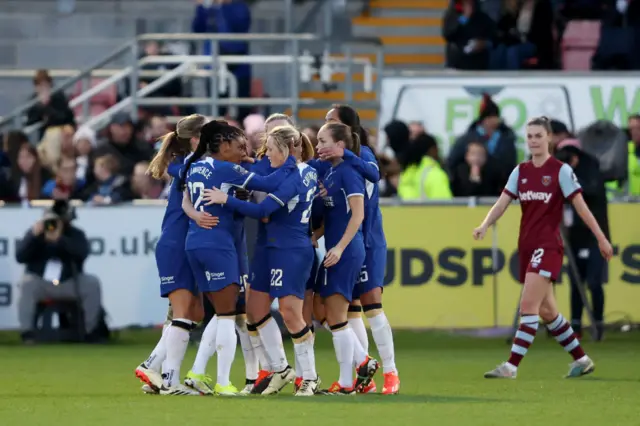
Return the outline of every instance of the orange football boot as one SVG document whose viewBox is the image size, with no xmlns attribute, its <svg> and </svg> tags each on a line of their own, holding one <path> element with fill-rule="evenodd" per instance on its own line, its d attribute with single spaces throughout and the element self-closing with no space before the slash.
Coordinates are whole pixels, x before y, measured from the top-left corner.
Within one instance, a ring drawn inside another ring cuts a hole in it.
<svg viewBox="0 0 640 426">
<path fill-rule="evenodd" d="M 400 381 L 397 373 L 395 372 L 384 373 L 384 383 L 382 391 L 382 395 L 391 395 L 399 393 Z"/>
</svg>

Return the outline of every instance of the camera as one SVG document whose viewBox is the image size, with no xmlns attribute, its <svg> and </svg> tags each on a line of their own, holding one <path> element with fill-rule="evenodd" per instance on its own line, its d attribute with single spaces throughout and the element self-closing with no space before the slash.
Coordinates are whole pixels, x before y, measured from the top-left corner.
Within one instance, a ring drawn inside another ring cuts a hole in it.
<svg viewBox="0 0 640 426">
<path fill-rule="evenodd" d="M 56 230 L 60 223 L 68 223 L 76 218 L 75 212 L 75 208 L 72 207 L 67 200 L 56 200 L 51 208 L 46 213 L 43 221 L 44 227 L 46 231 L 52 231 Z"/>
</svg>

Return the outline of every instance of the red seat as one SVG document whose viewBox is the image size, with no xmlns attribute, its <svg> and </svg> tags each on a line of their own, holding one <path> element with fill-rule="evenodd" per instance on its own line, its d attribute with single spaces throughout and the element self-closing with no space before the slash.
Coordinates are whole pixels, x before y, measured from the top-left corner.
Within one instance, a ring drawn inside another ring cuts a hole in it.
<svg viewBox="0 0 640 426">
<path fill-rule="evenodd" d="M 117 101 L 117 86 L 114 84 L 109 86 L 92 97 L 89 101 L 89 110 L 91 116 L 95 116 L 114 105 Z M 79 96 L 82 92 L 82 83 L 78 82 L 74 88 L 72 98 Z M 96 78 L 92 78 L 90 86 L 94 87 L 103 81 L 105 79 Z M 78 105 L 74 110 L 75 116 L 82 116 L 82 105 Z"/>
<path fill-rule="evenodd" d="M 600 35 L 600 29 L 601 25 L 599 21 L 570 21 L 567 26 L 562 41 L 562 55 L 563 69 L 571 71 L 591 70 L 591 60 L 598 46 Z"/>
</svg>

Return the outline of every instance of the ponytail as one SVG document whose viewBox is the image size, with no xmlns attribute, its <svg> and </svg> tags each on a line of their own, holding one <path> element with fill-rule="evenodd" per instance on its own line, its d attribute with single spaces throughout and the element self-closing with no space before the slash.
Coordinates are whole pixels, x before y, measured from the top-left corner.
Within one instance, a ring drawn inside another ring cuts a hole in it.
<svg viewBox="0 0 640 426">
<path fill-rule="evenodd" d="M 311 160 L 315 157 L 315 153 L 313 145 L 310 139 L 305 133 L 301 132 L 301 137 L 300 137 L 302 145 L 301 162 L 307 162 Z"/>
<path fill-rule="evenodd" d="M 166 172 L 169 164 L 176 155 L 187 155 L 189 151 L 189 140 L 187 139 L 179 138 L 175 131 L 166 134 L 162 138 L 161 145 L 159 150 L 152 160 L 147 170 L 147 174 L 158 180 L 162 179 Z"/>
<path fill-rule="evenodd" d="M 188 160 L 185 165 L 184 171 L 180 174 L 179 185 L 180 191 L 185 191 L 186 178 L 192 164 L 198 160 L 206 153 L 207 149 L 207 144 L 201 139 L 196 149 L 193 154 Z"/>
<path fill-rule="evenodd" d="M 352 132 L 351 137 L 352 135 L 352 146 L 349 148 L 355 155 L 360 156 L 361 146 L 361 139 L 358 133 L 356 132 Z"/>
<path fill-rule="evenodd" d="M 266 155 L 267 149 L 267 141 L 268 137 L 265 133 L 262 138 L 262 142 L 260 146 L 256 152 L 256 157 L 257 159 L 261 159 Z"/>
</svg>

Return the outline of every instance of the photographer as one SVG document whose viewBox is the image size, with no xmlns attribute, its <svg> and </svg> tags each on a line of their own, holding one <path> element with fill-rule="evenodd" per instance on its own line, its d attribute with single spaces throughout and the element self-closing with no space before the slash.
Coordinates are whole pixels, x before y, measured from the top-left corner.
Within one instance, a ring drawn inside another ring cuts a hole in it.
<svg viewBox="0 0 640 426">
<path fill-rule="evenodd" d="M 25 276 L 21 279 L 18 312 L 23 341 L 30 342 L 34 339 L 34 323 L 37 303 L 43 300 L 79 300 L 84 313 L 84 320 L 87 336 L 91 337 L 92 332 L 96 330 L 101 314 L 101 297 L 99 280 L 94 276 L 83 273 L 83 265 L 89 254 L 89 243 L 83 231 L 70 225 L 76 214 L 65 200 L 55 201 L 53 208 L 45 212 L 44 218 L 34 224 L 17 246 L 16 258 L 18 262 L 26 265 Z"/>
<path fill-rule="evenodd" d="M 601 340 L 603 332 L 604 295 L 603 285 L 605 268 L 605 262 L 599 251 L 598 244 L 593 235 L 571 205 L 565 205 L 564 223 L 568 231 L 567 236 L 573 256 L 576 262 L 579 277 L 575 276 L 570 268 L 571 292 L 571 311 L 572 325 L 576 333 L 580 335 L 582 326 L 581 322 L 584 305 L 577 286 L 586 283 L 591 294 L 594 318 L 596 322 L 597 335 L 592 337 L 596 340 Z M 594 157 L 584 152 L 579 141 L 575 139 L 565 139 L 556 146 L 556 157 L 571 166 L 583 190 L 584 199 L 606 237 L 610 238 L 607 207 L 608 207 L 605 184 L 598 160 Z"/>
</svg>

